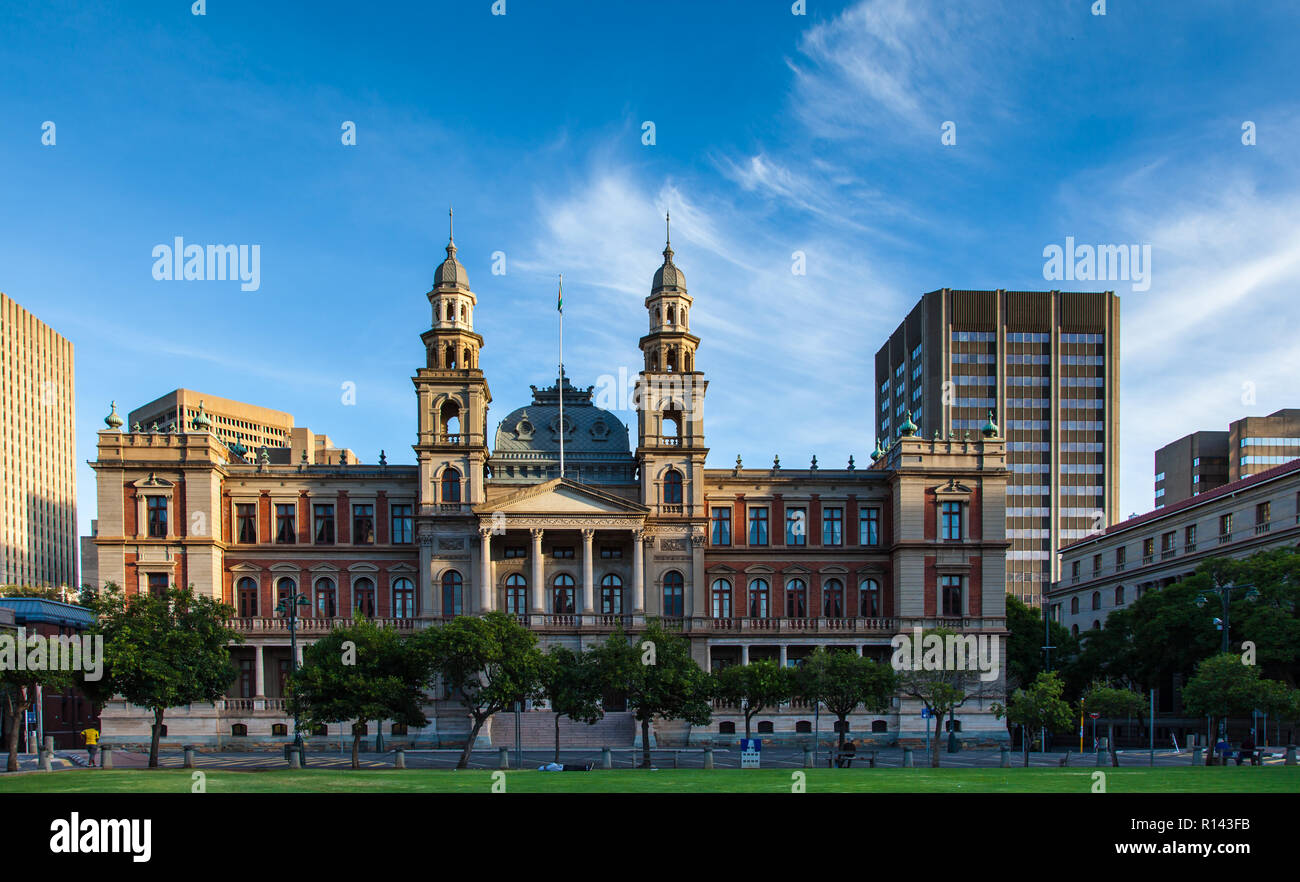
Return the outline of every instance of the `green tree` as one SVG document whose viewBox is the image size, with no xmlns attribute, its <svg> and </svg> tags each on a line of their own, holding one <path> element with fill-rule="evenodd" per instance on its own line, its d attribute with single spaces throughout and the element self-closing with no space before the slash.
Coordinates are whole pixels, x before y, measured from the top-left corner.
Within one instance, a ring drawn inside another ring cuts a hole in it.
<svg viewBox="0 0 1300 882">
<path fill-rule="evenodd" d="M 820 647 L 802 661 L 795 676 L 796 689 L 804 699 L 814 702 L 821 701 L 838 720 L 838 749 L 842 751 L 847 730 L 847 718 L 860 704 L 870 711 L 884 711 L 895 693 L 897 681 L 894 671 L 887 665 L 859 656 L 855 652 L 839 650 L 829 652 Z"/>
<path fill-rule="evenodd" d="M 651 621 L 640 636 L 632 641 L 617 631 L 596 649 L 611 686 L 624 690 L 641 728 L 644 768 L 651 766 L 649 732 L 651 722 L 657 717 L 663 719 L 681 719 L 695 726 L 708 725 L 712 713 L 710 699 L 714 692 L 712 678 L 691 658 L 689 642 L 680 636 L 667 631 L 657 622 Z"/>
<path fill-rule="evenodd" d="M 1258 693 L 1256 699 L 1256 708 L 1266 715 L 1266 726 L 1268 719 L 1278 723 L 1279 738 L 1280 742 L 1280 725 L 1283 720 L 1294 720 L 1300 718 L 1300 691 L 1279 680 L 1261 678 L 1258 684 Z"/>
<path fill-rule="evenodd" d="M 456 768 L 467 768 L 479 732 L 492 715 L 512 706 L 514 702 L 540 696 L 544 662 L 543 655 L 536 645 L 536 636 L 512 616 L 500 611 L 492 611 L 481 617 L 460 616 L 443 626 L 422 631 L 412 638 L 416 646 L 428 652 L 432 671 L 436 672 L 448 697 L 455 696 L 467 711 L 472 721 L 471 730 Z"/>
<path fill-rule="evenodd" d="M 591 652 L 575 652 L 567 647 L 556 645 L 547 652 L 542 673 L 540 694 L 549 701 L 554 717 L 554 761 L 558 764 L 560 753 L 560 721 L 562 717 L 592 725 L 604 717 L 604 712 L 601 701 L 604 688 L 604 678 L 598 658 Z"/>
<path fill-rule="evenodd" d="M 34 705 L 39 690 L 63 691 L 75 683 L 73 671 L 17 669 L 18 654 L 26 650 L 17 643 L 17 635 L 6 632 L 0 638 L 0 693 L 3 697 L 3 711 L 10 724 L 6 733 L 7 771 L 18 771 L 18 736 L 26 727 L 26 711 Z M 42 650 L 40 662 L 36 662 L 31 653 L 24 655 L 24 667 L 29 669 L 34 662 L 44 666 L 51 662 Z"/>
<path fill-rule="evenodd" d="M 289 711 L 308 725 L 320 725 L 335 721 L 353 721 L 351 767 L 359 769 L 359 751 L 362 729 L 371 721 L 390 721 L 422 728 L 428 721 L 422 709 L 425 699 L 424 685 L 430 678 L 428 655 L 392 628 L 383 627 L 359 616 L 350 625 L 336 627 L 327 635 L 304 649 L 303 662 L 290 681 Z"/>
<path fill-rule="evenodd" d="M 908 663 L 901 649 L 896 651 L 893 667 L 898 677 L 898 692 L 919 702 L 928 710 L 935 723 L 935 734 L 930 746 L 930 766 L 937 768 L 941 765 L 939 745 L 944 722 L 968 701 L 989 696 L 999 684 L 995 681 L 983 681 L 978 670 L 942 666 L 915 668 Z M 938 628 L 924 631 L 921 637 L 924 646 L 931 637 L 937 637 L 941 642 L 956 634 L 948 629 Z"/>
<path fill-rule="evenodd" d="M 1209 717 L 1209 733 L 1218 732 L 1221 721 L 1232 715 L 1248 715 L 1255 707 L 1260 694 L 1259 686 L 1260 672 L 1257 666 L 1244 664 L 1240 656 L 1230 653 L 1223 653 L 1207 659 L 1198 666 L 1195 673 L 1183 687 L 1182 696 L 1185 708 L 1192 714 Z M 1207 752 L 1207 765 L 1215 764 L 1214 749 Z"/>
<path fill-rule="evenodd" d="M 751 738 L 751 725 L 753 717 L 767 708 L 774 708 L 791 697 L 793 690 L 793 680 L 790 669 L 781 667 L 778 662 L 770 660 L 758 660 L 745 665 L 733 665 L 725 668 L 715 675 L 716 697 L 725 703 L 740 707 L 744 715 L 745 739 Z"/>
<path fill-rule="evenodd" d="M 126 596 L 117 586 L 109 584 L 92 605 L 98 620 L 89 633 L 102 635 L 104 644 L 104 676 L 98 681 L 79 680 L 82 690 L 94 701 L 101 704 L 114 695 L 121 695 L 130 703 L 153 711 L 149 767 L 157 768 L 159 744 L 166 709 L 201 702 L 213 702 L 225 696 L 237 673 L 230 659 L 229 645 L 243 641 L 241 635 L 226 626 L 235 609 L 213 598 L 195 593 L 193 587 L 172 587 L 159 597 L 144 592 Z"/>
<path fill-rule="evenodd" d="M 1024 750 L 1024 765 L 1028 768 L 1029 760 L 1028 745 L 1033 731 L 1043 728 L 1055 730 L 1068 727 L 1071 723 L 1072 713 L 1069 703 L 1063 699 L 1064 681 L 1055 673 L 1042 672 L 1026 687 L 1016 689 L 1010 697 L 1009 706 L 997 702 L 990 707 L 997 718 L 1006 718 L 1010 724 L 1022 726 Z"/>
<path fill-rule="evenodd" d="M 1027 605 L 1010 593 L 1006 597 L 1007 627 L 1009 632 L 1006 648 L 1007 688 L 1013 689 L 1033 682 L 1038 675 L 1046 670 L 1047 657 L 1044 651 L 1044 638 L 1048 637 L 1052 647 L 1050 661 L 1052 670 L 1067 671 L 1076 661 L 1079 650 L 1079 642 L 1063 625 L 1051 621 L 1046 632 L 1041 611 Z M 1067 696 L 1069 692 L 1070 677 L 1063 673 Z"/>
<path fill-rule="evenodd" d="M 1114 734 L 1116 719 L 1142 714 L 1148 703 L 1143 696 L 1128 689 L 1112 687 L 1098 681 L 1090 687 L 1082 698 L 1083 709 L 1090 713 L 1097 713 L 1107 719 L 1109 751 L 1112 767 L 1119 766 Z"/>
</svg>

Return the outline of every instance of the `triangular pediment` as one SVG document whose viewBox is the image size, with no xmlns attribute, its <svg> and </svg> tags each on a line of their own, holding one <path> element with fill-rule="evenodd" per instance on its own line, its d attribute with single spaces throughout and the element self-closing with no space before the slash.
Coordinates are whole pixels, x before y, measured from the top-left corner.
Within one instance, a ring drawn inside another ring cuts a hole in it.
<svg viewBox="0 0 1300 882">
<path fill-rule="evenodd" d="M 554 515 L 572 515 L 577 516 L 608 515 L 639 516 L 647 514 L 649 509 L 639 504 L 584 484 L 567 479 L 554 479 L 538 485 L 524 489 L 495 501 L 476 506 L 474 511 L 481 516 L 492 516 L 501 511 L 505 516 Z"/>
</svg>

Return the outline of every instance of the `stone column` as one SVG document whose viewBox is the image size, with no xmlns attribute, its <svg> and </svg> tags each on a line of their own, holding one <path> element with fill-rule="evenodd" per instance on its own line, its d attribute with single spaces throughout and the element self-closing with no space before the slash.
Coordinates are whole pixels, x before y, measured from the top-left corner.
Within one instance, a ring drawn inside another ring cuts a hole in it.
<svg viewBox="0 0 1300 882">
<path fill-rule="evenodd" d="M 779 648 L 779 661 L 780 667 L 784 668 L 788 666 L 788 658 L 787 647 L 785 644 L 781 644 Z"/>
<path fill-rule="evenodd" d="M 594 533 L 594 529 L 587 528 L 582 530 L 583 548 L 582 575 L 582 613 L 589 616 L 595 612 L 593 602 L 594 596 L 592 548 Z"/>
<path fill-rule="evenodd" d="M 531 587 L 530 594 L 531 602 L 530 607 L 533 614 L 541 614 L 545 612 L 544 593 L 544 566 L 542 547 L 544 529 L 534 528 L 529 531 L 532 539 L 531 554 Z"/>
<path fill-rule="evenodd" d="M 741 644 L 741 661 L 742 665 L 747 665 L 750 663 L 749 646 L 748 644 Z"/>
<path fill-rule="evenodd" d="M 479 527 L 481 542 L 481 562 L 479 584 L 479 610 L 483 613 L 490 612 L 493 608 L 494 594 L 492 582 L 491 553 L 491 529 L 487 527 Z"/>
<path fill-rule="evenodd" d="M 264 657 L 263 646 L 259 644 L 254 645 L 255 655 L 255 689 L 254 693 L 255 697 L 261 698 L 265 697 L 265 684 Z"/>
<path fill-rule="evenodd" d="M 632 614 L 644 614 L 645 609 L 643 532 L 639 529 L 633 531 L 633 559 Z"/>
</svg>

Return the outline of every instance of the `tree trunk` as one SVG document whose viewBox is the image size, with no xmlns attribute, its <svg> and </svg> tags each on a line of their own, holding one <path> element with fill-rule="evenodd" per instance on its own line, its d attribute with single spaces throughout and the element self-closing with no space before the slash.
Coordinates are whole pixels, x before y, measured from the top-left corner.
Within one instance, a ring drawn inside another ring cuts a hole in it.
<svg viewBox="0 0 1300 882">
<path fill-rule="evenodd" d="M 752 712 L 747 710 L 745 716 L 745 739 L 747 740 L 751 739 L 751 722 L 753 714 L 757 711 Z"/>
<path fill-rule="evenodd" d="M 159 751 L 162 722 L 164 715 L 164 708 L 154 708 L 154 723 L 152 729 L 151 744 L 148 765 L 149 768 L 158 768 L 159 764 Z"/>
<path fill-rule="evenodd" d="M 469 734 L 466 745 L 458 762 L 456 768 L 459 769 L 467 769 L 470 760 L 473 748 L 480 730 L 487 718 L 474 715 L 474 724 Z"/>
<path fill-rule="evenodd" d="M 555 749 L 553 762 L 559 764 L 560 754 L 560 714 L 557 710 L 555 713 L 554 733 Z"/>
<path fill-rule="evenodd" d="M 362 738 L 358 724 L 353 729 L 353 733 L 351 757 L 351 767 L 354 771 L 359 769 L 359 746 Z"/>
<path fill-rule="evenodd" d="M 1119 766 L 1114 734 L 1114 722 L 1108 723 L 1108 747 L 1110 755 L 1112 767 L 1118 768 Z"/>
<path fill-rule="evenodd" d="M 1022 724 L 1021 728 L 1022 742 L 1023 768 L 1028 768 L 1030 764 L 1030 735 L 1027 726 Z"/>
<path fill-rule="evenodd" d="M 21 700 L 15 702 L 11 694 L 7 702 L 10 709 L 11 722 L 6 741 L 8 755 L 7 764 L 7 771 L 11 772 L 18 771 L 18 765 L 17 752 L 20 727 L 25 727 L 25 712 L 29 703 Z"/>
<path fill-rule="evenodd" d="M 935 730 L 931 747 L 931 768 L 940 768 L 940 757 L 939 748 L 941 739 L 943 718 L 943 713 L 935 715 Z"/>
<path fill-rule="evenodd" d="M 651 766 L 651 757 L 649 743 L 649 718 L 643 718 L 641 723 L 643 746 L 643 751 L 642 768 L 649 769 Z"/>
</svg>

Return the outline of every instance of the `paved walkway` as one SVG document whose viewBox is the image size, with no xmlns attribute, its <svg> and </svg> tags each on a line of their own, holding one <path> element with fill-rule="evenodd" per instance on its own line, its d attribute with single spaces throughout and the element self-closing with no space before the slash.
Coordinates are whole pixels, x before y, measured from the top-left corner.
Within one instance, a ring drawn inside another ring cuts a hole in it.
<svg viewBox="0 0 1300 882">
<path fill-rule="evenodd" d="M 195 768 L 251 771 L 287 768 L 283 751 L 195 753 Z M 999 768 L 1002 757 L 998 749 L 972 749 L 940 754 L 943 768 Z M 405 757 L 408 768 L 454 768 L 462 752 L 460 750 L 408 750 Z M 703 768 L 703 754 L 699 748 L 686 751 L 652 750 L 652 760 L 657 768 Z M 802 748 L 768 747 L 761 752 L 763 768 L 803 768 L 805 760 Z M 350 750 L 307 751 L 307 768 L 341 769 L 350 767 Z M 511 767 L 534 769 L 553 760 L 554 750 L 525 749 L 520 763 L 513 750 L 508 753 Z M 560 761 L 565 764 L 601 766 L 601 750 L 561 750 Z M 115 769 L 147 768 L 149 754 L 114 750 L 113 761 Z M 1155 753 L 1155 766 L 1190 766 L 1191 752 L 1163 750 Z M 469 767 L 477 769 L 499 768 L 499 749 L 474 750 Z M 361 768 L 378 769 L 394 767 L 394 753 L 361 752 Z M 615 768 L 633 768 L 641 762 L 641 751 L 623 748 L 612 751 L 612 763 Z M 876 768 L 900 768 L 903 764 L 902 748 L 878 749 Z M 87 755 L 83 752 L 55 754 L 54 769 L 85 768 Z M 1120 767 L 1149 767 L 1151 760 L 1147 750 L 1120 751 Z M 718 748 L 714 752 L 715 768 L 739 768 L 739 750 Z M 1066 753 L 1030 753 L 1030 767 L 1060 767 Z M 1069 767 L 1097 768 L 1096 754 L 1069 754 Z M 183 754 L 178 751 L 166 751 L 159 757 L 162 768 L 183 768 Z M 24 771 L 40 768 L 34 755 L 21 755 L 19 764 Z M 918 750 L 913 756 L 916 767 L 929 766 L 929 754 Z M 1281 749 L 1265 759 L 1265 765 L 1281 765 L 1285 760 Z M 1023 766 L 1023 754 L 1014 751 L 1009 755 L 1012 767 Z M 868 768 L 863 750 L 851 768 Z M 824 749 L 819 752 L 819 767 L 827 767 L 829 752 Z"/>
</svg>

